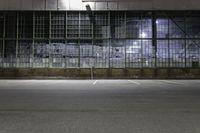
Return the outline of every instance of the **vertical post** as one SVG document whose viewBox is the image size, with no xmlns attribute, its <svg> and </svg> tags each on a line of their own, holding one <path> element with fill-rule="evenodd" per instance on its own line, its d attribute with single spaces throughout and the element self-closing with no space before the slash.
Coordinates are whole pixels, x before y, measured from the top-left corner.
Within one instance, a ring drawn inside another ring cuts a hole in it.
<svg viewBox="0 0 200 133">
<path fill-rule="evenodd" d="M 68 17 L 67 10 L 65 16 L 66 16 L 65 19 L 65 39 L 67 39 L 67 32 L 68 34 L 67 30 L 67 26 L 68 22 L 67 23 Z"/>
<path fill-rule="evenodd" d="M 94 59 L 95 55 L 94 52 L 95 38 L 95 34 L 94 36 L 95 32 L 94 30 L 95 28 L 95 23 L 94 16 L 94 12 L 91 12 L 91 14 L 89 13 L 91 21 L 90 19 L 90 21 L 92 25 L 92 52 L 93 62 L 91 67 L 94 67 L 95 66 L 94 62 L 95 64 L 95 57 Z"/>
<path fill-rule="evenodd" d="M 4 12 L 4 24 L 3 29 L 4 27 L 3 32 L 3 50 L 2 54 L 4 54 L 2 56 L 3 60 L 2 61 L 3 65 L 2 65 L 4 68 L 4 64 L 5 50 L 5 43 L 6 31 L 6 27 L 5 29 L 6 25 L 6 12 Z"/>
<path fill-rule="evenodd" d="M 80 46 L 81 48 L 80 43 L 80 39 L 78 39 L 78 46 L 79 50 L 77 51 L 79 52 L 78 55 L 79 53 L 78 58 L 78 68 L 82 67 L 79 65 L 81 65 L 80 62 L 80 53 L 81 55 Z"/>
<path fill-rule="evenodd" d="M 93 69 L 95 66 L 96 57 L 96 53 L 94 53 L 95 37 L 95 28 L 96 24 L 95 19 L 95 13 L 93 12 L 91 12 L 91 17 L 92 21 L 91 19 L 92 25 L 92 48 L 93 62 L 91 68 L 92 68 L 91 71 L 92 69 L 91 74 L 91 79 L 93 79 Z"/>
<path fill-rule="evenodd" d="M 19 31 L 19 12 L 17 12 L 17 22 L 16 29 L 17 27 L 16 36 L 16 67 L 18 67 L 18 61 L 19 63 L 18 58 L 18 45 Z"/>
<path fill-rule="evenodd" d="M 66 48 L 67 50 L 66 44 L 67 46 L 67 40 L 65 39 L 64 43 L 65 41 L 64 49 L 65 47 L 64 51 L 65 49 L 64 54 L 64 58 L 63 56 L 64 60 L 64 64 L 65 62 L 64 66 L 65 70 L 67 68 L 67 64 L 66 59 L 67 61 L 66 50 L 67 52 Z"/>
<path fill-rule="evenodd" d="M 154 54 L 155 62 L 154 67 L 157 68 L 157 31 L 156 27 L 157 29 L 156 22 L 156 17 L 154 12 L 152 12 L 152 43 L 154 50 Z"/>
<path fill-rule="evenodd" d="M 126 12 L 125 10 L 124 17 L 124 38 L 125 38 L 123 42 L 125 47 L 125 71 L 127 67 L 127 61 L 126 63 L 127 58 L 126 49 Z"/>
<path fill-rule="evenodd" d="M 108 13 L 108 43 L 109 51 L 108 55 L 109 53 L 108 58 L 108 74 L 107 72 L 109 78 L 111 75 L 111 69 L 110 56 L 110 49 L 111 45 L 110 47 L 111 43 L 111 19 L 110 21 L 111 17 L 110 10 Z"/>
<path fill-rule="evenodd" d="M 51 42 L 51 11 L 49 11 L 49 37 L 48 44 L 49 42 L 48 47 L 49 47 L 48 51 L 49 49 L 48 54 L 48 58 L 49 56 L 48 63 L 48 68 L 50 68 L 50 65 L 52 62 L 50 55 L 50 53 L 51 49 L 50 51 L 51 45 L 50 46 Z"/>
<path fill-rule="evenodd" d="M 167 16 L 168 24 L 168 71 L 167 69 L 168 74 L 167 74 L 169 78 L 170 76 L 170 71 L 171 63 L 170 50 L 170 20 Z"/>
<path fill-rule="evenodd" d="M 110 52 L 111 38 L 111 30 L 110 17 L 110 10 L 108 13 L 108 38 L 109 42 L 108 40 L 109 50 L 109 58 L 108 56 L 109 60 L 108 59 L 109 66 L 109 71 L 110 69 Z"/>
<path fill-rule="evenodd" d="M 143 64 L 144 60 L 143 55 L 143 40 L 140 40 L 141 50 L 141 68 L 143 68 Z"/>
<path fill-rule="evenodd" d="M 170 62 L 171 64 L 170 59 L 170 41 L 169 39 L 170 35 L 169 37 L 170 30 L 169 32 L 170 27 L 169 29 L 170 23 L 169 22 L 169 18 L 167 18 L 168 22 L 168 70 L 170 67 Z"/>
<path fill-rule="evenodd" d="M 80 58 L 81 54 L 80 56 L 81 52 L 80 54 L 81 51 L 80 40 L 80 34 L 81 24 L 80 26 L 81 21 L 80 10 L 79 13 L 79 29 L 78 38 L 79 52 L 78 65 L 79 69 L 81 67 Z"/>
<path fill-rule="evenodd" d="M 31 55 L 32 59 L 32 69 L 34 66 L 34 50 L 35 36 L 35 12 L 33 12 L 33 35 L 32 48 L 32 57 Z"/>
<path fill-rule="evenodd" d="M 68 41 L 67 40 L 67 32 L 68 34 L 67 30 L 68 18 L 68 12 L 66 10 L 65 15 L 65 59 L 64 57 L 65 61 L 65 68 L 67 68 L 67 58 L 66 53 L 67 55 L 66 50 L 67 52 L 67 46 L 66 46 Z"/>
<path fill-rule="evenodd" d="M 184 36 L 184 44 L 185 48 L 184 52 L 185 56 L 184 54 L 185 58 L 184 61 L 185 59 L 185 64 L 184 64 L 186 69 L 187 65 L 187 50 L 186 52 L 187 48 L 187 42 L 186 37 L 187 39 L 187 33 L 185 33 Z M 184 31 L 186 31 L 186 17 L 184 13 Z"/>
<path fill-rule="evenodd" d="M 141 43 L 141 55 L 142 53 L 141 58 L 142 58 L 141 61 L 142 61 L 141 64 L 142 70 L 144 66 L 144 60 L 143 56 L 144 58 L 143 53 L 144 55 L 143 50 L 144 47 L 143 46 L 143 41 L 144 40 L 140 39 Z M 142 23 L 142 14 L 139 15 L 141 15 L 140 18 L 139 23 L 140 21 L 140 26 L 141 30 L 143 30 Z"/>
</svg>

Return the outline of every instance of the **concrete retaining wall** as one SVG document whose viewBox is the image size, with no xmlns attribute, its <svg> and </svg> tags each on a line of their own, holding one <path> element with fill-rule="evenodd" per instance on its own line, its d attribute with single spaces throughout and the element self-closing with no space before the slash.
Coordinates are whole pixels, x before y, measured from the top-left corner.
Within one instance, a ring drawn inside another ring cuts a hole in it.
<svg viewBox="0 0 200 133">
<path fill-rule="evenodd" d="M 191 68 L 187 68 L 181 69 L 182 68 L 166 69 L 154 69 L 150 68 L 146 69 L 118 69 L 92 69 L 94 70 L 88 69 L 79 69 L 77 68 L 71 69 L 43 68 L 32 69 L 26 68 L 28 69 L 22 68 L 7 68 L 5 69 L 1 68 L 0 71 L 0 78 L 40 78 L 44 79 L 55 78 L 79 79 L 91 79 L 92 77 L 95 79 L 126 79 L 131 78 L 135 79 L 140 78 L 154 79 L 171 78 L 200 78 L 200 69 Z"/>
</svg>

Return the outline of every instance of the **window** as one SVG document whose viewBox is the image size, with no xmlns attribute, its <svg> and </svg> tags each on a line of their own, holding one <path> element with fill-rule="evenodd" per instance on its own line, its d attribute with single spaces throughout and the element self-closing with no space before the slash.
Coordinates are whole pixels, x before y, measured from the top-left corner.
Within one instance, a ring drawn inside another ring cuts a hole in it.
<svg viewBox="0 0 200 133">
<path fill-rule="evenodd" d="M 65 55 L 66 51 L 64 50 L 66 50 L 65 46 L 65 42 L 61 40 L 52 40 L 50 46 L 49 51 L 50 49 L 49 53 L 51 61 L 50 59 L 50 67 L 57 68 L 61 68 L 63 67 L 64 69 L 65 65 Z"/>
<path fill-rule="evenodd" d="M 3 38 L 4 30 L 4 14 L 2 13 L 0 13 L 0 38 Z"/>
<path fill-rule="evenodd" d="M 141 15 L 139 14 L 127 13 L 126 24 L 126 37 L 129 38 L 139 38 L 139 34 L 141 30 L 142 26 L 141 28 Z"/>
<path fill-rule="evenodd" d="M 157 38 L 169 38 L 169 20 L 165 18 L 160 18 L 156 19 L 156 25 L 157 27 L 156 26 L 157 32 Z"/>
<path fill-rule="evenodd" d="M 142 47 L 141 40 L 127 40 L 126 43 L 126 67 L 131 68 L 138 68 L 142 67 Z"/>
<path fill-rule="evenodd" d="M 4 58 L 4 67 L 16 67 L 16 41 L 11 40 L 13 41 L 7 40 L 5 42 Z"/>
<path fill-rule="evenodd" d="M 65 38 L 65 19 L 66 21 L 65 17 L 65 13 L 63 12 L 52 12 L 51 15 L 51 37 L 54 38 Z"/>
<path fill-rule="evenodd" d="M 170 67 L 185 67 L 185 41 L 183 40 L 170 40 L 170 47 L 169 45 L 170 53 Z"/>
<path fill-rule="evenodd" d="M 172 38 L 184 38 L 185 36 L 184 32 L 182 31 L 185 31 L 185 27 L 184 29 L 185 25 L 184 18 L 180 17 L 176 17 L 169 19 L 169 37 Z"/>
<path fill-rule="evenodd" d="M 49 13 L 47 12 L 35 12 L 35 38 L 49 38 Z"/>
<path fill-rule="evenodd" d="M 17 24 L 16 12 L 8 12 L 7 14 L 6 12 L 5 20 L 6 18 L 5 22 L 6 20 L 5 25 L 6 23 L 5 28 L 6 31 L 5 32 L 6 38 L 16 38 Z"/>
<path fill-rule="evenodd" d="M 32 59 L 32 41 L 19 41 L 18 44 L 18 56 L 17 54 L 19 62 L 18 63 L 18 67 L 22 67 L 26 68 L 27 67 L 31 67 Z"/>
<path fill-rule="evenodd" d="M 79 48 L 80 48 L 78 43 L 79 42 L 74 40 L 70 40 L 67 42 L 66 49 L 66 54 L 65 52 L 66 56 L 65 60 L 66 64 L 67 69 L 68 68 L 79 67 Z"/>
<path fill-rule="evenodd" d="M 31 12 L 24 13 L 20 12 L 19 15 L 19 21 L 18 28 L 19 28 L 18 30 L 19 38 L 32 38 L 33 36 L 33 17 Z"/>
<path fill-rule="evenodd" d="M 94 53 L 93 54 L 95 59 L 94 60 L 94 67 L 97 68 L 108 68 L 109 66 L 109 45 L 107 40 L 96 40 L 95 42 L 94 49 L 93 47 L 94 51 Z"/>
<path fill-rule="evenodd" d="M 125 36 L 125 19 L 124 12 L 114 12 L 112 13 L 111 14 L 111 19 L 110 17 L 111 25 L 110 23 L 111 27 L 111 37 L 114 38 L 124 38 Z"/>
<path fill-rule="evenodd" d="M 140 13 L 134 12 L 136 13 L 131 12 L 127 12 L 126 19 L 126 37 L 129 38 L 152 38 L 152 21 L 151 17 L 149 17 L 144 13 Z"/>
<path fill-rule="evenodd" d="M 3 42 L 4 41 L 0 40 L 0 67 L 3 67 Z"/>
<path fill-rule="evenodd" d="M 79 12 L 68 12 L 67 15 L 67 37 L 71 38 L 75 38 L 79 37 Z"/>
<path fill-rule="evenodd" d="M 124 68 L 125 66 L 125 46 L 124 41 L 120 40 L 112 40 L 111 44 L 110 45 L 110 64 L 111 66 L 109 67 L 116 68 Z"/>
<path fill-rule="evenodd" d="M 30 67 L 37 68 L 43 67 L 50 68 L 89 68 L 93 67 L 100 68 L 156 68 L 181 68 L 200 67 L 200 45 L 200 18 L 199 11 L 166 11 L 164 12 L 138 11 L 63 11 L 0 11 L 0 67 L 21 67 L 26 68 Z M 154 25 L 152 25 L 152 21 L 155 17 L 156 29 L 156 38 L 152 38 L 152 33 Z M 152 44 L 155 40 L 156 44 Z"/>
<path fill-rule="evenodd" d="M 41 40 L 37 40 L 36 42 L 35 40 L 34 49 L 34 61 L 33 66 L 37 68 L 40 67 L 38 68 L 43 67 L 49 67 L 49 50 L 50 52 L 49 47 L 49 42 L 47 41 Z"/>
<path fill-rule="evenodd" d="M 169 65 L 169 50 L 168 46 L 169 48 L 169 44 L 168 42 L 170 41 L 166 40 L 158 40 L 157 43 L 157 55 L 156 53 L 157 58 L 156 56 L 157 62 L 157 67 L 168 67 Z"/>
<path fill-rule="evenodd" d="M 97 12 L 99 13 L 95 13 L 95 28 L 94 26 L 95 30 L 95 38 L 104 38 L 104 39 L 109 37 L 109 32 L 108 17 L 108 13 L 104 12 Z"/>
<path fill-rule="evenodd" d="M 83 12 L 85 13 L 81 13 L 80 22 L 80 37 L 87 38 L 91 38 L 93 34 L 92 28 L 93 22 L 93 17 L 95 17 L 91 15 L 87 12 Z"/>
<path fill-rule="evenodd" d="M 189 67 L 199 67 L 200 63 L 199 65 L 200 57 L 200 45 L 199 47 L 200 40 L 187 40 L 186 49 L 186 60 L 187 58 L 186 62 L 187 62 L 186 66 Z"/>
<path fill-rule="evenodd" d="M 152 41 L 150 40 L 142 40 L 141 44 L 142 43 L 143 50 L 142 48 L 142 58 L 143 56 L 142 60 L 143 66 L 144 68 L 148 68 L 155 67 L 155 54 L 153 49 L 154 49 L 152 45 Z"/>
<path fill-rule="evenodd" d="M 94 53 L 93 49 L 93 45 L 91 40 L 84 40 L 86 41 L 81 41 L 80 46 L 80 67 L 85 68 L 90 68 L 94 66 L 94 56 L 93 52 Z"/>
<path fill-rule="evenodd" d="M 186 28 L 187 38 L 200 38 L 200 16 L 198 17 L 190 17 L 186 18 Z"/>
<path fill-rule="evenodd" d="M 141 25 L 141 30 L 139 34 L 139 37 L 142 38 L 152 38 L 152 19 L 150 17 L 146 16 L 142 16 L 141 23 L 142 27 Z"/>
</svg>

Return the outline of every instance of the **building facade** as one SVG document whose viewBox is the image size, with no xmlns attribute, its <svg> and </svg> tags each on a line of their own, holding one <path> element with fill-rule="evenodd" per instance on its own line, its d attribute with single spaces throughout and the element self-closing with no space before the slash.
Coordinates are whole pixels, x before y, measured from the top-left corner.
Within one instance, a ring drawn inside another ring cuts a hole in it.
<svg viewBox="0 0 200 133">
<path fill-rule="evenodd" d="M 200 73 L 200 12 L 198 8 L 198 2 L 187 2 L 183 1 L 182 5 L 176 5 L 176 2 L 164 2 L 161 0 L 124 1 L 82 0 L 45 0 L 41 1 L 29 0 L 22 0 L 18 3 L 14 0 L 8 1 L 2 1 L 0 15 L 0 70 L 1 77 L 25 77 L 40 76 L 55 77 L 59 76 L 69 78 L 74 77 L 93 78 L 198 78 Z"/>
</svg>

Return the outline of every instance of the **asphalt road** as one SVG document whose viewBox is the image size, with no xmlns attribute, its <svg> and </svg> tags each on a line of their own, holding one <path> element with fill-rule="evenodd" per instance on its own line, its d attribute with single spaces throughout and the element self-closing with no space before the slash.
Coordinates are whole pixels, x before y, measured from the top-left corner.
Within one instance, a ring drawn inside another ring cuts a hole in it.
<svg viewBox="0 0 200 133">
<path fill-rule="evenodd" d="M 0 133 L 200 133 L 200 80 L 0 80 Z"/>
</svg>

